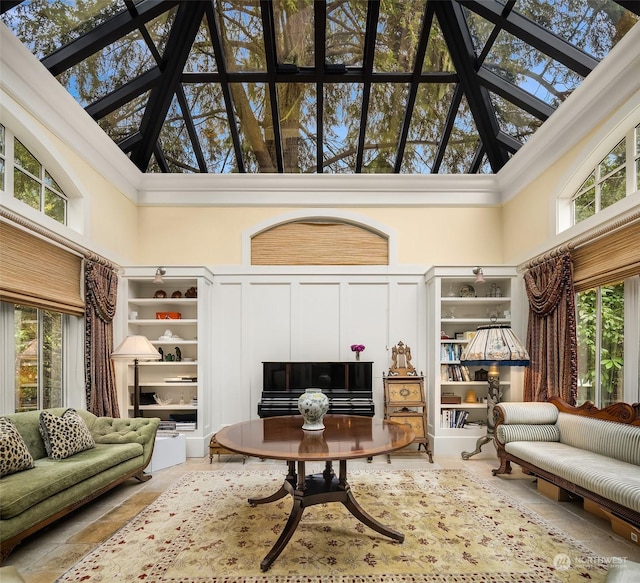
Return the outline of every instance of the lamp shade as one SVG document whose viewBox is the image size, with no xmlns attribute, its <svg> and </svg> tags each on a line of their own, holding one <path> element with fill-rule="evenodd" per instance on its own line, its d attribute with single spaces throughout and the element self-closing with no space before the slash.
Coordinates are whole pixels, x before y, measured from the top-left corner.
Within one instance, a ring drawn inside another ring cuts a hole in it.
<svg viewBox="0 0 640 583">
<path fill-rule="evenodd" d="M 134 335 L 126 337 L 116 349 L 112 352 L 111 357 L 115 359 L 144 360 L 159 360 L 161 355 L 149 340 L 144 335 Z"/>
<path fill-rule="evenodd" d="M 460 357 L 461 365 L 493 365 L 497 364 L 501 366 L 529 366 L 530 358 L 527 351 L 508 324 L 493 324 L 478 327 L 475 336 L 467 345 Z"/>
</svg>

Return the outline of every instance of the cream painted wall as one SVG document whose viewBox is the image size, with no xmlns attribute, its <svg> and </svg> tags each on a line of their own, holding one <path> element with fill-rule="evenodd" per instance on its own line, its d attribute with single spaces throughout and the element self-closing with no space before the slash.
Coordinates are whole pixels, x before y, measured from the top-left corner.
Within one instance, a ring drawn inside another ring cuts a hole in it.
<svg viewBox="0 0 640 583">
<path fill-rule="evenodd" d="M 138 235 L 136 264 L 211 265 L 240 265 L 242 260 L 242 233 L 255 225 L 291 212 L 291 208 L 140 207 L 138 211 Z M 502 264 L 501 235 L 501 208 L 454 208 L 430 207 L 426 208 L 372 208 L 340 209 L 347 213 L 361 216 L 366 223 L 367 217 L 397 232 L 398 264 L 468 264 L 473 263 Z"/>
</svg>

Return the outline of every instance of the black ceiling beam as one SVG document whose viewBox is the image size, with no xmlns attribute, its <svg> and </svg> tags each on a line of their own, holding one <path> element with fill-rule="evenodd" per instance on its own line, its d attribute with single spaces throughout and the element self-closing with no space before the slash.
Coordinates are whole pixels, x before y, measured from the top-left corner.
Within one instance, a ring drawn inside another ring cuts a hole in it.
<svg viewBox="0 0 640 583">
<path fill-rule="evenodd" d="M 512 10 L 505 18 L 502 13 L 504 6 L 496 0 L 459 0 L 459 3 L 513 35 L 519 38 L 585 78 L 597 65 L 599 61 L 566 41 L 518 13 Z"/>
<path fill-rule="evenodd" d="M 142 140 L 142 136 L 140 132 L 136 130 L 136 132 L 117 142 L 117 146 L 125 153 L 132 151 Z"/>
<path fill-rule="evenodd" d="M 511 136 L 502 131 L 499 131 L 495 139 L 504 146 L 510 153 L 515 153 L 522 147 L 522 143 L 517 140 Z"/>
<path fill-rule="evenodd" d="M 424 13 L 423 24 L 418 43 L 412 75 L 412 80 L 410 85 L 406 108 L 404 114 L 394 165 L 394 172 L 398 174 L 401 170 L 407 140 L 418 90 L 420 83 L 420 77 L 422 70 L 433 20 L 434 11 L 432 2 L 427 2 Z"/>
<path fill-rule="evenodd" d="M 324 85 L 319 73 L 324 74 L 326 54 L 326 25 L 327 11 L 326 2 L 322 1 L 314 1 L 314 39 L 316 86 L 316 124 L 317 128 L 316 147 L 316 172 L 322 175 L 324 168 Z"/>
<path fill-rule="evenodd" d="M 482 84 L 484 86 L 541 120 L 545 120 L 556 110 L 543 101 L 483 67 L 481 67 L 477 73 L 478 78 Z"/>
<path fill-rule="evenodd" d="M 140 130 L 143 136 L 143 140 L 132 153 L 131 159 L 143 172 L 146 170 L 172 101 L 173 97 L 179 86 L 180 78 L 204 14 L 204 2 L 182 2 L 178 8 L 160 67 L 162 71 L 162 80 L 153 88 L 141 123 Z"/>
<path fill-rule="evenodd" d="M 433 165 L 431 169 L 431 173 L 438 173 L 442 163 L 444 156 L 454 125 L 463 94 L 463 90 L 460 84 L 458 84 L 454 92 L 449 108 L 442 133 L 435 153 Z"/>
<path fill-rule="evenodd" d="M 278 173 L 284 173 L 284 167 L 283 148 L 281 134 L 280 119 L 276 81 L 277 58 L 276 53 L 275 24 L 274 20 L 273 5 L 271 0 L 260 0 L 260 4 L 263 27 L 263 35 L 265 47 L 265 56 L 268 78 L 267 84 L 269 97 L 271 106 L 271 119 L 272 117 L 274 147 L 276 155 L 276 168 Z"/>
<path fill-rule="evenodd" d="M 361 173 L 362 169 L 364 154 L 368 112 L 371 92 L 372 78 L 374 62 L 377 27 L 380 7 L 380 0 L 369 0 L 368 5 L 364 45 L 363 66 L 364 79 L 362 104 L 356 156 L 356 162 L 355 173 Z"/>
<path fill-rule="evenodd" d="M 85 111 L 95 120 L 99 120 L 109 114 L 133 100 L 141 94 L 155 86 L 161 77 L 161 72 L 159 68 L 155 67 L 96 101 L 85 107 Z"/>
<path fill-rule="evenodd" d="M 479 172 L 484 154 L 484 148 L 482 143 L 480 142 L 477 147 L 472 160 L 469 167 L 469 173 L 474 174 Z"/>
<path fill-rule="evenodd" d="M 214 56 L 218 72 L 218 80 L 221 84 L 221 88 L 226 111 L 227 121 L 229 125 L 230 134 L 232 141 L 237 168 L 239 173 L 244 173 L 246 172 L 238 128 L 233 105 L 233 101 L 229 85 L 229 81 L 221 35 L 217 22 L 214 10 L 213 0 L 206 3 L 205 12 L 210 36 L 214 51 Z M 183 73 L 183 81 L 185 76 Z"/>
<path fill-rule="evenodd" d="M 51 54 L 41 60 L 42 64 L 49 70 L 52 75 L 56 76 L 124 36 L 180 3 L 178 0 L 144 0 L 136 5 L 139 14 L 135 17 L 127 9 Z"/>
<path fill-rule="evenodd" d="M 613 0 L 618 4 L 624 8 L 634 13 L 640 17 L 640 2 L 637 0 Z"/>
<path fill-rule="evenodd" d="M 374 72 L 367 74 L 363 68 L 348 68 L 344 73 L 318 72 L 311 68 L 301 68 L 298 72 L 276 70 L 275 76 L 278 83 L 315 83 L 319 82 L 336 83 L 363 83 L 369 80 L 374 83 L 390 83 L 409 84 L 414 80 L 414 74 L 406 72 Z M 198 83 L 223 82 L 223 77 L 228 82 L 266 83 L 269 79 L 269 73 L 265 71 L 238 71 L 236 72 L 227 72 L 223 75 L 219 72 L 184 72 L 182 79 L 182 83 Z M 418 80 L 421 83 L 455 83 L 458 79 L 457 74 L 452 72 L 442 72 L 424 73 L 420 72 Z"/>
<path fill-rule="evenodd" d="M 154 153 L 156 161 L 162 173 L 171 173 L 171 168 L 170 168 L 162 150 L 159 144 L 157 142 L 154 148 Z"/>
<path fill-rule="evenodd" d="M 23 2 L 23 0 L 2 0 L 0 3 L 0 14 L 3 14 L 9 10 L 17 6 Z"/>
<path fill-rule="evenodd" d="M 472 40 L 460 4 L 453 2 L 435 2 L 435 10 L 443 35 L 451 56 L 475 123 L 481 141 L 485 146 L 487 155 L 493 171 L 497 173 L 508 160 L 508 156 L 501 148 L 495 138 L 500 128 L 490 98 L 488 90 L 480 84 L 476 71 L 477 63 Z"/>
<path fill-rule="evenodd" d="M 183 87 L 179 84 L 176 93 L 176 94 L 182 113 L 184 121 L 198 165 L 199 172 L 206 173 L 208 169 L 197 133 Z M 162 57 L 156 47 L 147 28 L 143 26 L 139 30 L 155 60 L 160 65 Z M 135 11 L 135 4 L 130 0 L 126 0 L 127 6 L 130 6 L 130 10 Z M 160 145 L 156 144 L 156 150 L 161 150 Z"/>
</svg>

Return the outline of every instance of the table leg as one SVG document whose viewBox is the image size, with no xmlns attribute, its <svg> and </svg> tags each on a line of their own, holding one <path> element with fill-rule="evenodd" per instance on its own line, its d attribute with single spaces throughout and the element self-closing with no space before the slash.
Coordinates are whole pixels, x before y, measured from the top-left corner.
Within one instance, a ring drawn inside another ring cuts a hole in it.
<svg viewBox="0 0 640 583">
<path fill-rule="evenodd" d="M 287 493 L 292 493 L 294 499 L 292 508 L 289 517 L 285 526 L 279 537 L 262 561 L 260 565 L 262 572 L 267 571 L 275 560 L 284 549 L 294 533 L 301 519 L 304 509 L 305 479 L 305 462 L 301 460 L 298 464 L 297 482 L 294 490 Z M 289 466 L 289 474 L 283 488 L 287 492 L 287 484 L 291 485 L 289 479 L 293 472 L 295 474 L 294 462 L 288 462 Z"/>
<path fill-rule="evenodd" d="M 298 462 L 296 471 L 295 462 L 288 462 L 289 472 L 283 486 L 275 493 L 267 497 L 259 499 L 249 499 L 249 503 L 253 505 L 265 503 L 277 500 L 289 494 L 293 496 L 293 504 L 290 514 L 282 532 L 270 551 L 264 558 L 260 565 L 262 572 L 267 571 L 286 546 L 293 535 L 301 519 L 305 507 L 328 502 L 341 502 L 351 514 L 368 527 L 381 534 L 399 542 L 404 542 L 404 534 L 383 525 L 364 510 L 356 501 L 347 480 L 347 460 L 339 460 L 339 475 L 335 476 L 331 461 L 327 461 L 322 475 L 306 476 L 304 460 Z"/>
<path fill-rule="evenodd" d="M 339 484 L 344 490 L 346 497 L 342 502 L 352 515 L 356 517 L 357 519 L 377 532 L 402 543 L 405 537 L 404 534 L 389 528 L 385 526 L 370 515 L 358 504 L 354 497 L 346 478 L 346 460 L 340 460 L 340 469 Z"/>
<path fill-rule="evenodd" d="M 264 504 L 276 501 L 292 493 L 293 489 L 295 486 L 297 479 L 295 468 L 295 462 L 289 460 L 288 465 L 288 472 L 285 481 L 279 490 L 268 496 L 263 498 L 251 498 L 247 500 L 251 506 L 255 506 L 259 504 Z"/>
</svg>

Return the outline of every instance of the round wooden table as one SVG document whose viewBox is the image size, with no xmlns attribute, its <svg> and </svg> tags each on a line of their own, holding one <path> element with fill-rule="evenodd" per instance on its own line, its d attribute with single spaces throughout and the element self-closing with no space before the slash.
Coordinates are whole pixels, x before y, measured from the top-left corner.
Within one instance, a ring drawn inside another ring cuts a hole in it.
<svg viewBox="0 0 640 583">
<path fill-rule="evenodd" d="M 360 521 L 374 530 L 399 542 L 404 542 L 404 534 L 383 525 L 362 509 L 355 499 L 347 480 L 347 460 L 383 454 L 408 446 L 415 437 L 414 432 L 406 425 L 363 416 L 325 415 L 324 420 L 325 429 L 321 431 L 302 431 L 303 420 L 301 416 L 283 416 L 252 420 L 225 427 L 216 433 L 217 442 L 225 448 L 241 454 L 263 458 L 285 460 L 289 468 L 282 487 L 268 497 L 247 500 L 252 506 L 276 501 L 288 495 L 293 496 L 293 506 L 287 522 L 281 534 L 270 551 L 261 562 L 261 570 L 266 571 L 283 550 L 294 533 L 306 507 L 329 502 L 340 502 Z M 325 470 L 320 474 L 306 475 L 305 466 L 306 461 L 325 461 Z M 332 461 L 339 461 L 339 476 L 334 475 Z"/>
</svg>

